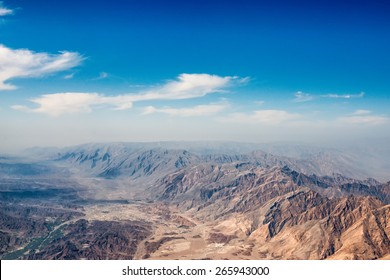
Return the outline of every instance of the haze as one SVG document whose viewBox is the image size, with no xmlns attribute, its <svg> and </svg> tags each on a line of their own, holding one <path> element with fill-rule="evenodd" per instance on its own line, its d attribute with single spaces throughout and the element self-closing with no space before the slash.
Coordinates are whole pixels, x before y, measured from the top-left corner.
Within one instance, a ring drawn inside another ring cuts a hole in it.
<svg viewBox="0 0 390 280">
<path fill-rule="evenodd" d="M 266 142 L 295 141 L 320 145 L 337 146 L 363 143 L 368 146 L 381 141 L 381 148 L 386 148 L 390 135 L 389 106 L 389 78 L 390 53 L 388 4 L 359 1 L 349 5 L 333 2 L 264 3 L 260 1 L 215 1 L 211 3 L 200 1 L 150 1 L 139 3 L 115 0 L 110 2 L 96 1 L 92 4 L 76 2 L 21 1 L 0 1 L 0 153 L 13 153 L 32 146 L 67 146 L 91 142 L 166 141 L 233 141 L 262 143 Z"/>
</svg>

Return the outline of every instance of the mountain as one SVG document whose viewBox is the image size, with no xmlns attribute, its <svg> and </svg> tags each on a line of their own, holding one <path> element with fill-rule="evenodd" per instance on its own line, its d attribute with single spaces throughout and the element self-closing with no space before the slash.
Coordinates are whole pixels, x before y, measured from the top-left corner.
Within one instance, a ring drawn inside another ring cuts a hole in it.
<svg viewBox="0 0 390 280">
<path fill-rule="evenodd" d="M 276 166 L 271 168 L 266 168 L 237 163 L 220 165 L 210 164 L 203 164 L 182 169 L 172 173 L 161 179 L 149 190 L 151 194 L 154 194 L 156 199 L 165 200 L 171 200 L 175 203 L 183 204 L 185 210 L 195 207 L 199 209 L 206 207 L 215 207 L 218 201 L 222 203 L 221 207 L 222 213 L 215 209 L 210 212 L 218 216 L 244 207 L 244 211 L 248 211 L 250 207 L 258 207 L 275 197 L 282 196 L 288 193 L 298 191 L 302 188 L 310 190 L 330 199 L 351 196 L 370 196 L 379 200 L 386 204 L 390 204 L 390 189 L 388 184 L 381 184 L 377 182 L 367 182 L 340 176 L 334 177 L 321 177 L 314 175 L 309 176 L 295 171 L 286 166 L 281 168 Z"/>
<path fill-rule="evenodd" d="M 283 156 L 308 161 L 318 166 L 319 170 L 314 174 L 321 175 L 330 175 L 336 173 L 353 178 L 362 179 L 370 177 L 375 178 L 381 181 L 386 181 L 390 180 L 390 175 L 388 171 L 390 167 L 390 149 L 385 143 L 379 142 L 371 141 L 364 145 L 351 143 L 348 145 L 341 145 L 337 147 L 322 147 L 317 145 L 313 145 L 288 143 L 281 143 L 259 144 L 258 148 L 266 152 L 279 156 Z"/>
<path fill-rule="evenodd" d="M 246 257 L 263 258 L 321 259 L 330 258 L 360 259 L 369 258 L 383 258 L 390 254 L 390 228 L 388 224 L 390 217 L 389 193 L 390 189 L 388 184 L 371 186 L 355 180 L 346 178 L 324 178 L 300 174 L 288 168 L 250 168 L 242 171 L 239 166 L 229 165 L 218 166 L 203 165 L 187 170 L 183 170 L 170 175 L 160 181 L 153 191 L 161 201 L 172 201 L 183 213 L 189 213 L 198 220 L 212 223 L 216 221 L 221 224 L 236 224 L 219 228 L 218 237 L 228 243 L 240 238 L 252 249 L 244 251 Z M 232 250 L 230 257 L 243 255 Z"/>
<path fill-rule="evenodd" d="M 233 143 L 189 143 L 163 142 L 159 143 L 124 143 L 90 144 L 58 149 L 33 148 L 24 157 L 0 157 L 0 258 L 5 259 L 386 259 L 390 258 L 390 182 L 365 177 L 359 171 L 365 165 L 356 163 L 357 155 L 324 148 L 297 146 L 267 146 Z"/>
<path fill-rule="evenodd" d="M 165 174 L 176 169 L 181 168 L 200 161 L 199 157 L 184 150 L 169 150 L 161 148 L 149 149 L 130 147 L 123 145 L 119 146 L 107 146 L 99 147 L 83 146 L 76 149 L 69 150 L 58 154 L 57 162 L 65 162 L 71 165 L 77 169 L 96 176 L 107 178 L 113 178 L 121 176 L 136 178 L 161 174 Z"/>
<path fill-rule="evenodd" d="M 81 172 L 105 178 L 111 178 L 127 176 L 133 178 L 139 178 L 155 174 L 155 178 L 160 174 L 194 164 L 204 162 L 211 162 L 219 164 L 235 162 L 254 164 L 264 167 L 280 166 L 279 167 L 287 166 L 294 170 L 308 175 L 331 176 L 338 174 L 348 177 L 363 180 L 377 173 L 370 171 L 357 155 L 353 155 L 349 152 L 342 152 L 338 150 L 329 148 L 321 148 L 310 146 L 305 148 L 296 145 L 282 146 L 276 146 L 253 144 L 208 142 L 204 143 L 159 142 L 157 143 L 121 143 L 99 144 L 88 144 L 54 150 L 51 148 L 46 151 L 39 149 L 28 150 L 28 155 L 33 156 L 37 153 L 47 155 L 46 158 L 50 160 L 56 159 L 58 163 L 69 163 L 66 167 L 72 169 L 76 172 Z M 380 176 L 381 180 L 387 176 Z M 202 143 L 205 147 L 201 148 Z"/>
</svg>

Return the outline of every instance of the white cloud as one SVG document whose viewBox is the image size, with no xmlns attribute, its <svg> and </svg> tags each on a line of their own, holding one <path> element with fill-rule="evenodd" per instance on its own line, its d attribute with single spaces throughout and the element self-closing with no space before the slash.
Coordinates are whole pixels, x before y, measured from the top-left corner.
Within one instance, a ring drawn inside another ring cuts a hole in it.
<svg viewBox="0 0 390 280">
<path fill-rule="evenodd" d="M 174 117 L 192 117 L 207 116 L 214 115 L 223 111 L 230 106 L 226 103 L 222 103 L 218 104 L 214 104 L 200 105 L 192 107 L 182 108 L 170 108 L 172 107 L 157 108 L 150 106 L 144 108 L 143 114 L 162 113 L 167 114 Z"/>
<path fill-rule="evenodd" d="M 68 113 L 92 112 L 93 107 L 100 106 L 112 106 L 116 110 L 123 110 L 131 108 L 134 102 L 154 100 L 165 100 L 186 99 L 200 97 L 207 95 L 207 94 L 220 92 L 224 89 L 232 85 L 233 81 L 240 81 L 239 77 L 222 77 L 214 75 L 204 74 L 182 74 L 174 81 L 170 81 L 163 85 L 144 92 L 133 94 L 128 94 L 113 96 L 108 96 L 96 93 L 62 93 L 46 94 L 30 100 L 39 106 L 35 108 L 18 105 L 16 105 L 11 108 L 22 111 L 47 114 L 53 116 L 57 116 Z"/>
<path fill-rule="evenodd" d="M 307 93 L 301 92 L 303 91 L 299 91 L 295 93 L 295 98 L 291 101 L 296 102 L 305 102 L 310 101 L 316 98 L 323 98 L 342 99 L 346 99 L 363 98 L 365 94 L 366 93 L 362 92 L 358 94 L 337 94 L 333 93 L 322 95 L 312 95 Z"/>
<path fill-rule="evenodd" d="M 331 94 L 321 95 L 321 97 L 329 98 L 342 99 L 346 99 L 359 98 L 363 98 L 365 94 L 366 93 L 362 92 L 358 94 Z"/>
<path fill-rule="evenodd" d="M 241 78 L 239 81 L 240 84 L 246 84 L 250 82 L 252 80 L 251 77 L 243 77 L 245 78 Z"/>
<path fill-rule="evenodd" d="M 342 117 L 338 119 L 340 121 L 344 123 L 353 124 L 357 124 L 376 125 L 380 125 L 388 123 L 390 119 L 388 117 L 380 115 L 373 115 L 371 111 L 367 110 L 357 110 L 351 114 Z"/>
<path fill-rule="evenodd" d="M 293 102 L 305 102 L 313 100 L 313 96 L 309 94 L 301 92 L 302 91 L 298 91 L 295 95 L 295 99 L 293 99 Z"/>
<path fill-rule="evenodd" d="M 82 62 L 83 58 L 79 53 L 63 51 L 58 54 L 38 53 L 25 49 L 11 49 L 0 44 L 0 90 L 11 90 L 17 87 L 7 82 L 8 81 L 14 78 L 39 77 L 65 70 L 78 66 Z"/>
<path fill-rule="evenodd" d="M 223 121 L 228 122 L 251 123 L 258 123 L 262 124 L 273 125 L 288 122 L 296 119 L 302 117 L 298 114 L 292 113 L 282 110 L 258 110 L 251 113 L 252 114 L 238 113 L 230 114 L 229 116 L 221 119 Z"/>
<path fill-rule="evenodd" d="M 3 2 L 0 2 L 0 16 L 12 15 L 13 14 L 13 10 L 7 8 L 3 6 Z"/>
<path fill-rule="evenodd" d="M 72 74 L 68 74 L 64 76 L 64 79 L 72 79 L 74 77 L 74 73 L 70 73 Z"/>
<path fill-rule="evenodd" d="M 57 116 L 66 113 L 70 113 L 91 112 L 91 105 L 97 105 L 102 104 L 104 97 L 96 93 L 60 93 L 54 94 L 43 95 L 30 101 L 40 105 L 36 108 L 29 108 L 25 106 L 18 105 L 12 106 L 12 108 L 18 110 L 22 111 L 40 113 L 44 113 L 53 116 Z"/>
<path fill-rule="evenodd" d="M 201 97 L 213 92 L 223 92 L 223 89 L 230 85 L 234 81 L 240 82 L 245 78 L 241 78 L 229 76 L 221 77 L 221 76 L 205 74 L 180 74 L 177 79 L 178 80 L 168 82 L 157 90 L 154 89 L 139 97 L 143 100 L 156 99 L 185 99 L 190 98 Z"/>
</svg>

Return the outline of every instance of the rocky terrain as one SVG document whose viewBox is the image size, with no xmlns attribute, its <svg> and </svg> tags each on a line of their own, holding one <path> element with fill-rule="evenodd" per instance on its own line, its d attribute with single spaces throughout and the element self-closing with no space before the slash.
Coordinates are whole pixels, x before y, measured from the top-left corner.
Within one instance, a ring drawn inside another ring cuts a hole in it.
<svg viewBox="0 0 390 280">
<path fill-rule="evenodd" d="M 363 179 L 346 176 L 356 171 L 338 157 L 332 160 L 321 157 L 321 165 L 309 155 L 299 156 L 288 150 L 293 157 L 272 154 L 258 150 L 247 151 L 248 146 L 244 146 L 245 153 L 223 153 L 223 149 L 201 152 L 199 146 L 192 152 L 185 149 L 137 144 L 93 144 L 57 150 L 51 149 L 46 153 L 39 149 L 40 156 L 34 160 L 6 157 L 0 159 L 0 255 L 2 259 L 390 259 L 390 182 L 383 183 L 371 178 Z"/>
<path fill-rule="evenodd" d="M 97 220 L 89 221 L 84 219 L 80 219 L 67 225 L 62 230 L 62 236 L 49 243 L 41 250 L 31 253 L 26 256 L 27 259 L 93 259 L 98 260 L 121 259 L 132 259 L 137 249 L 138 243 L 150 234 L 150 225 L 144 222 L 124 221 L 101 221 Z"/>
</svg>

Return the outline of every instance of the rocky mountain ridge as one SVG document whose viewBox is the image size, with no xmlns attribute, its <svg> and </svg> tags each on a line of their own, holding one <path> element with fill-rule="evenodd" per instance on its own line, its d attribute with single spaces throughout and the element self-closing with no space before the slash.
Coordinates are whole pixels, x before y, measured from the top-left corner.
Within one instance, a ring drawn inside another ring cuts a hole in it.
<svg viewBox="0 0 390 280">
<path fill-rule="evenodd" d="M 78 171 L 82 170 L 95 176 L 100 176 L 106 178 L 114 178 L 122 176 L 136 178 L 161 174 L 176 170 L 192 165 L 203 163 L 209 163 L 222 164 L 236 162 L 242 164 L 246 163 L 263 167 L 286 166 L 296 171 L 307 175 L 332 176 L 339 174 L 348 177 L 362 179 L 366 179 L 361 175 L 366 173 L 350 166 L 350 159 L 348 156 L 329 154 L 323 151 L 307 156 L 296 158 L 273 154 L 259 149 L 244 153 L 217 153 L 207 150 L 208 153 L 199 153 L 191 152 L 191 150 L 159 147 L 150 147 L 149 145 L 120 143 L 111 145 L 95 144 L 84 145 L 62 149 L 56 153 L 52 153 L 51 158 L 60 163 L 69 164 L 69 166 L 77 167 Z"/>
</svg>

